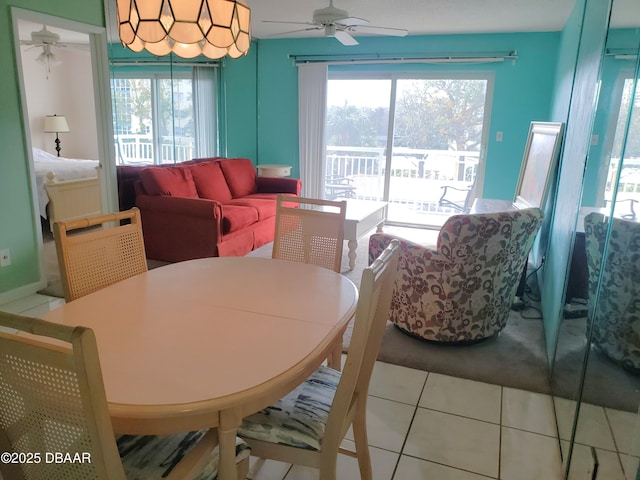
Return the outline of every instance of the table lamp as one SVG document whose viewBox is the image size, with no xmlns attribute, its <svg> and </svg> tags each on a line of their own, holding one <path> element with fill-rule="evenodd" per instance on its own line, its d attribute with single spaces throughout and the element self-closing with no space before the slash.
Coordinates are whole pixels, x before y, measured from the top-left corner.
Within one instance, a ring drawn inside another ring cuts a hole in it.
<svg viewBox="0 0 640 480">
<path fill-rule="evenodd" d="M 56 138 L 55 140 L 57 155 L 59 158 L 61 149 L 60 144 L 59 133 L 66 133 L 70 131 L 68 124 L 64 116 L 51 115 L 53 116 L 45 116 L 44 127 L 44 133 L 56 133 Z"/>
</svg>

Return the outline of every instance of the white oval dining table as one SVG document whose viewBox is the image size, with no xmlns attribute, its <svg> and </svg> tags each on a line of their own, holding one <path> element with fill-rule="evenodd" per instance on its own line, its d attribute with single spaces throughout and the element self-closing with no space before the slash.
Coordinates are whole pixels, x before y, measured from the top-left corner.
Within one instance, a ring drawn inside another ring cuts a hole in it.
<svg viewBox="0 0 640 480">
<path fill-rule="evenodd" d="M 217 427 L 220 447 L 219 479 L 235 479 L 235 435 L 243 418 L 269 405 L 305 380 L 325 359 L 355 313 L 358 295 L 356 286 L 343 275 L 316 266 L 280 260 L 246 257 L 225 257 L 192 260 L 168 265 L 148 271 L 75 300 L 49 312 L 44 318 L 53 322 L 90 327 L 95 333 L 109 410 L 115 433 L 158 435 Z"/>
</svg>

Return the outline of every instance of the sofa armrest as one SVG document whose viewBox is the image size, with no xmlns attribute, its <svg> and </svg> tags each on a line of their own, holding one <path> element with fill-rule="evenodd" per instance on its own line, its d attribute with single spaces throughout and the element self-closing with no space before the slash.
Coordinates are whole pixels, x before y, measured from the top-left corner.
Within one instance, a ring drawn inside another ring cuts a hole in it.
<svg viewBox="0 0 640 480">
<path fill-rule="evenodd" d="M 302 184 L 301 180 L 293 178 L 277 177 L 256 177 L 256 181 L 257 193 L 284 193 L 293 194 L 300 196 Z"/>
<path fill-rule="evenodd" d="M 198 258 L 218 256 L 218 245 L 221 241 L 222 209 L 221 204 L 217 201 L 205 199 L 162 196 L 138 195 L 136 199 L 136 205 L 140 208 L 146 253 L 148 258 L 162 261 L 175 262 Z"/>
</svg>

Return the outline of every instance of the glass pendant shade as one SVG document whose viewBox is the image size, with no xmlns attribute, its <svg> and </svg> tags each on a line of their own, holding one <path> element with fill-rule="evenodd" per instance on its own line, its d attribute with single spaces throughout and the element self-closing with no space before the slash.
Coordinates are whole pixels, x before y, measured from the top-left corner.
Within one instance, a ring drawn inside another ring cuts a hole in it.
<svg viewBox="0 0 640 480">
<path fill-rule="evenodd" d="M 138 52 L 144 49 L 157 56 L 162 56 L 172 52 L 178 56 L 185 58 L 191 58 L 201 55 L 214 59 L 220 58 L 226 55 L 236 58 L 247 54 L 251 43 L 250 22 L 250 10 L 245 0 L 117 0 L 117 8 L 120 38 L 124 46 Z"/>
</svg>

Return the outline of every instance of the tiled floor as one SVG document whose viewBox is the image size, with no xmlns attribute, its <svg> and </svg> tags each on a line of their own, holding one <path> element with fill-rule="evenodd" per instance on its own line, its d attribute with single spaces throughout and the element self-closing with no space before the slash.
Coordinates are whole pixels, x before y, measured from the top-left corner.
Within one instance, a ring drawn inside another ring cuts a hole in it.
<svg viewBox="0 0 640 480">
<path fill-rule="evenodd" d="M 493 479 L 516 480 L 547 480 L 562 479 L 563 471 L 558 444 L 558 430 L 564 447 L 569 442 L 572 424 L 563 422 L 556 428 L 553 406 L 561 413 L 573 408 L 570 401 L 545 395 L 441 375 L 378 362 L 373 373 L 368 408 L 368 432 L 375 480 L 470 480 Z M 583 419 L 579 426 L 570 479 L 590 479 L 591 457 L 590 445 L 595 447 L 600 464 L 598 478 L 610 480 L 634 479 L 640 460 L 640 449 L 632 448 L 637 416 L 630 413 L 582 404 Z M 315 470 L 276 462 L 253 459 L 249 478 L 256 480 L 309 480 L 319 478 Z M 0 310 L 34 316 L 38 316 L 63 303 L 62 299 L 40 295 L 33 296 L 0 306 Z M 341 456 L 338 465 L 338 479 L 359 479 L 356 459 Z M 345 442 L 352 445 L 350 431 Z M 570 418 L 569 414 L 558 418 Z"/>
</svg>

